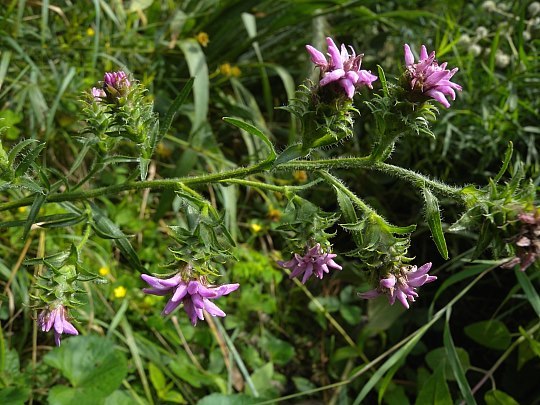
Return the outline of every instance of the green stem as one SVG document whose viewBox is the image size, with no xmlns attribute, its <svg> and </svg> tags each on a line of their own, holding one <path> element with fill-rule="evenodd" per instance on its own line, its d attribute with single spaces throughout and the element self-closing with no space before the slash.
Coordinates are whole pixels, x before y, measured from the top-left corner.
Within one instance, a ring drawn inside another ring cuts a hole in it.
<svg viewBox="0 0 540 405">
<path fill-rule="evenodd" d="M 311 182 L 301 186 L 291 186 L 287 185 L 283 186 L 276 185 L 255 181 L 240 179 L 229 179 L 220 181 L 220 183 L 231 184 L 236 184 L 254 188 L 267 190 L 281 193 L 286 195 L 293 191 L 299 191 L 307 189 L 315 185 L 321 181 L 320 179 Z"/>
<path fill-rule="evenodd" d="M 178 178 L 140 181 L 133 181 L 120 184 L 83 191 L 75 191 L 52 194 L 47 197 L 47 202 L 58 202 L 84 200 L 101 196 L 115 194 L 128 190 L 155 189 L 176 189 L 181 188 L 181 184 L 186 185 L 195 185 L 224 182 L 262 172 L 268 169 L 268 162 L 263 162 L 256 165 L 210 174 Z M 277 165 L 276 170 L 324 170 L 344 168 L 363 168 L 379 171 L 407 181 L 420 188 L 428 187 L 434 191 L 453 198 L 463 203 L 463 196 L 460 188 L 447 185 L 439 181 L 431 179 L 421 174 L 396 166 L 381 162 L 373 162 L 368 156 L 358 158 L 341 158 L 312 161 L 301 160 Z M 16 201 L 0 204 L 0 212 L 23 206 L 31 205 L 35 197 L 28 197 Z M 339 188 L 350 196 L 352 200 L 356 202 L 361 209 L 371 211 L 371 209 L 335 178 L 331 176 L 337 183 Z M 268 185 L 264 186 L 256 182 L 243 184 L 283 192 L 285 187 Z M 239 185 L 242 180 L 235 180 Z"/>
<path fill-rule="evenodd" d="M 213 183 L 232 178 L 241 177 L 260 172 L 267 168 L 267 162 L 252 166 L 216 173 L 204 175 L 179 178 L 154 180 L 136 181 L 84 191 L 77 191 L 54 194 L 48 196 L 45 202 L 58 202 L 82 200 L 119 193 L 123 191 L 133 190 L 150 189 L 171 189 L 173 190 L 182 188 L 182 185 L 193 185 Z M 31 205 L 34 201 L 34 197 L 27 197 L 17 201 L 0 204 L 0 212 L 18 207 Z"/>
<path fill-rule="evenodd" d="M 324 171 L 319 171 L 318 174 L 325 179 L 328 183 L 332 185 L 337 189 L 341 191 L 349 197 L 354 203 L 359 208 L 367 215 L 377 215 L 374 209 L 370 207 L 362 200 L 358 197 L 343 184 L 340 180 L 329 173 Z"/>
<path fill-rule="evenodd" d="M 370 157 L 362 157 L 358 158 L 347 158 L 325 159 L 314 161 L 309 161 L 301 160 L 284 163 L 278 166 L 278 169 L 299 170 L 313 170 L 336 169 L 367 168 L 366 169 L 379 171 L 384 173 L 407 181 L 420 188 L 427 187 L 438 193 L 454 198 L 461 202 L 464 201 L 461 188 L 450 186 L 439 181 L 431 179 L 428 177 L 410 170 L 382 162 L 373 162 Z"/>
</svg>

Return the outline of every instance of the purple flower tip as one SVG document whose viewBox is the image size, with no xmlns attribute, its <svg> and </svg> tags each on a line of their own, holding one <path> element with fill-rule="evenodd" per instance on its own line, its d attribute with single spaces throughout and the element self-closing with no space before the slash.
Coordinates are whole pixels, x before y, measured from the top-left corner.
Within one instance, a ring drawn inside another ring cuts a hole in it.
<svg viewBox="0 0 540 405">
<path fill-rule="evenodd" d="M 99 88 L 93 87 L 91 91 L 92 96 L 93 96 L 95 101 L 102 101 L 102 99 L 106 98 L 106 94 L 104 90 Z"/>
<path fill-rule="evenodd" d="M 291 278 L 303 276 L 302 281 L 303 285 L 313 274 L 316 278 L 322 279 L 325 273 L 329 273 L 330 268 L 340 270 L 343 268 L 333 260 L 337 255 L 332 253 L 323 251 L 319 243 L 314 246 L 307 249 L 307 253 L 303 256 L 295 254 L 293 258 L 286 262 L 282 261 L 278 261 L 278 263 L 281 267 L 291 269 L 290 279 Z"/>
<path fill-rule="evenodd" d="M 54 329 L 55 342 L 58 347 L 61 343 L 61 335 L 64 333 L 74 335 L 78 335 L 78 332 L 74 326 L 66 319 L 67 311 L 64 306 L 60 304 L 53 309 L 49 308 L 43 310 L 38 317 L 38 328 L 45 332 L 49 332 L 53 327 Z"/>
<path fill-rule="evenodd" d="M 415 63 L 413 54 L 408 44 L 404 44 L 404 56 L 406 68 L 406 74 L 410 84 L 412 91 L 421 93 L 430 98 L 434 99 L 443 105 L 444 107 L 449 108 L 450 104 L 446 98 L 447 95 L 454 101 L 456 97 L 455 90 L 462 91 L 462 87 L 450 80 L 458 70 L 458 67 L 451 70 L 446 69 L 446 62 L 439 65 L 435 58 L 435 51 L 428 54 L 426 46 L 422 45 L 419 62 Z"/>
<path fill-rule="evenodd" d="M 380 280 L 378 288 L 359 294 L 359 297 L 365 299 L 373 299 L 383 294 L 387 295 L 391 305 L 395 304 L 396 298 L 405 308 L 409 309 L 409 302 L 414 302 L 418 294 L 415 289 L 427 283 L 435 281 L 438 277 L 427 275 L 433 263 L 426 263 L 419 268 L 412 266 L 404 267 L 400 270 L 400 274 L 390 274 L 386 277 Z"/>
<path fill-rule="evenodd" d="M 306 48 L 311 57 L 311 61 L 321 70 L 321 79 L 319 83 L 322 87 L 332 83 L 337 83 L 345 93 L 348 98 L 352 99 L 357 88 L 364 86 L 372 88 L 372 83 L 378 78 L 369 71 L 360 70 L 363 54 L 356 55 L 354 49 L 349 46 L 350 52 L 348 51 L 346 46 L 342 44 L 339 49 L 329 36 L 326 40 L 328 47 L 328 51 L 329 61 L 322 52 L 310 45 L 306 45 Z"/>
<path fill-rule="evenodd" d="M 103 81 L 105 86 L 109 86 L 117 90 L 130 87 L 131 83 L 129 81 L 125 72 L 123 71 L 119 71 L 115 72 L 109 72 L 105 73 Z"/>
<path fill-rule="evenodd" d="M 162 315 L 168 315 L 182 304 L 194 327 L 198 320 L 204 320 L 204 309 L 212 316 L 226 317 L 226 314 L 210 300 L 216 299 L 228 294 L 238 289 L 239 283 L 216 286 L 209 286 L 197 279 L 186 281 L 183 280 L 180 274 L 168 279 L 161 279 L 144 274 L 140 277 L 153 288 L 142 289 L 144 293 L 155 295 L 172 295 L 162 312 Z"/>
</svg>

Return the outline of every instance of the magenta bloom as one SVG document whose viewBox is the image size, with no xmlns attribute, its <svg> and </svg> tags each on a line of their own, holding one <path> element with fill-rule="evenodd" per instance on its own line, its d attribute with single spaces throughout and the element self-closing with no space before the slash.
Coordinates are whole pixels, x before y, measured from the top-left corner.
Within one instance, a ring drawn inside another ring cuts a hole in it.
<svg viewBox="0 0 540 405">
<path fill-rule="evenodd" d="M 310 45 L 306 45 L 306 48 L 311 57 L 312 62 L 316 64 L 321 70 L 321 79 L 319 83 L 321 86 L 325 86 L 336 81 L 344 90 L 348 98 L 352 99 L 356 88 L 362 86 L 366 86 L 372 89 L 372 82 L 378 78 L 369 71 L 360 70 L 363 54 L 357 55 L 350 45 L 351 54 L 348 53 L 346 46 L 342 43 L 340 51 L 332 39 L 327 36 L 326 41 L 328 46 L 329 62 L 322 53 Z"/>
<path fill-rule="evenodd" d="M 123 71 L 116 72 L 109 72 L 105 73 L 104 78 L 104 83 L 105 87 L 109 86 L 119 91 L 124 88 L 130 87 L 131 83 L 129 81 L 125 72 Z"/>
<path fill-rule="evenodd" d="M 222 317 L 227 315 L 210 300 L 219 298 L 232 292 L 239 288 L 239 284 L 227 284 L 219 286 L 206 286 L 199 280 L 184 281 L 179 274 L 169 279 L 161 279 L 144 274 L 140 276 L 152 288 L 144 288 L 143 292 L 150 294 L 162 296 L 172 294 L 161 315 L 168 315 L 180 305 L 183 303 L 185 312 L 187 313 L 194 327 L 197 323 L 198 319 L 204 320 L 204 315 L 203 310 L 206 310 L 210 315 Z"/>
<path fill-rule="evenodd" d="M 99 88 L 93 87 L 91 91 L 92 96 L 93 96 L 95 101 L 102 101 L 105 97 L 106 99 L 106 94 L 104 90 Z"/>
<path fill-rule="evenodd" d="M 44 332 L 49 332 L 54 326 L 54 333 L 56 346 L 60 346 L 62 333 L 74 335 L 78 335 L 78 332 L 74 326 L 66 319 L 67 311 L 62 304 L 52 309 L 48 308 L 42 311 L 38 317 L 38 327 Z"/>
<path fill-rule="evenodd" d="M 319 243 L 317 243 L 314 247 L 308 248 L 307 252 L 303 257 L 298 254 L 294 254 L 294 257 L 290 260 L 286 262 L 278 261 L 278 263 L 281 267 L 290 269 L 291 271 L 290 278 L 299 277 L 303 274 L 302 283 L 304 284 L 313 273 L 317 278 L 322 279 L 325 273 L 329 273 L 330 268 L 341 270 L 342 266 L 338 265 L 333 259 L 338 255 L 323 251 Z"/>
<path fill-rule="evenodd" d="M 422 45 L 418 63 L 414 63 L 414 57 L 408 44 L 404 45 L 406 71 L 406 75 L 410 81 L 411 89 L 424 94 L 429 97 L 441 103 L 445 107 L 449 109 L 450 105 L 445 96 L 450 96 L 451 100 L 455 100 L 456 95 L 454 90 L 462 91 L 462 87 L 459 85 L 450 81 L 453 76 L 458 70 L 458 67 L 451 70 L 446 69 L 447 63 L 445 62 L 439 65 L 435 58 L 435 52 L 433 51 L 428 55 L 425 45 Z"/>
<path fill-rule="evenodd" d="M 366 299 L 372 299 L 384 294 L 388 295 L 388 298 L 391 305 L 393 305 L 397 298 L 405 308 L 409 309 L 409 301 L 414 302 L 417 295 L 416 288 L 436 280 L 437 276 L 432 276 L 427 274 L 433 263 L 427 263 L 418 268 L 414 265 L 409 269 L 402 268 L 401 273 L 397 278 L 393 273 L 380 280 L 378 288 L 359 294 L 360 297 Z"/>
</svg>

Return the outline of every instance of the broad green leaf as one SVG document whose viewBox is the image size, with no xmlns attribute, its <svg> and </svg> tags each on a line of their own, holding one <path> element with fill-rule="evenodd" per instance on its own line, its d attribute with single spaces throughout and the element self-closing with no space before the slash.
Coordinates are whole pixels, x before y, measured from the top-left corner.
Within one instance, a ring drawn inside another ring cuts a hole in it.
<svg viewBox="0 0 540 405">
<path fill-rule="evenodd" d="M 453 403 L 445 376 L 445 365 L 441 362 L 435 369 L 433 374 L 425 381 L 420 390 L 416 399 L 415 405 L 430 405 L 434 404 L 445 405 L 452 405 Z"/>
<path fill-rule="evenodd" d="M 200 399 L 197 403 L 197 405 L 217 405 L 215 404 L 224 405 L 251 405 L 256 404 L 261 402 L 261 398 L 256 398 L 243 394 L 235 394 L 231 395 L 219 394 L 211 394 Z"/>
<path fill-rule="evenodd" d="M 70 405 L 74 404 L 81 405 L 104 405 L 105 403 L 106 394 L 102 392 L 96 387 L 81 387 L 75 388 L 62 385 L 55 385 L 49 392 L 47 400 L 49 405 Z"/>
<path fill-rule="evenodd" d="M 175 403 L 184 404 L 188 402 L 184 399 L 184 398 L 180 392 L 174 391 L 168 391 L 159 397 L 162 399 L 162 400 Z"/>
<path fill-rule="evenodd" d="M 280 339 L 274 336 L 268 332 L 263 335 L 261 339 L 261 346 L 266 353 L 268 353 L 268 356 L 272 362 L 278 365 L 286 365 L 293 358 L 295 354 L 295 350 L 293 346 L 288 342 Z"/>
<path fill-rule="evenodd" d="M 448 380 L 455 380 L 453 373 L 452 367 L 448 360 L 448 356 L 447 351 L 445 347 L 442 347 L 435 349 L 426 354 L 425 358 L 426 362 L 433 371 L 441 364 L 445 364 L 446 368 L 445 371 L 445 375 Z M 470 361 L 468 353 L 464 349 L 460 348 L 456 348 L 456 352 L 462 369 L 466 372 L 470 367 Z"/>
<path fill-rule="evenodd" d="M 163 390 L 166 386 L 166 382 L 165 377 L 161 370 L 153 363 L 149 363 L 148 366 L 149 373 L 151 382 L 154 387 L 158 392 Z"/>
<path fill-rule="evenodd" d="M 505 350 L 511 343 L 511 335 L 505 324 L 503 322 L 496 320 L 485 320 L 487 321 L 482 321 L 466 326 L 464 329 L 465 334 L 479 344 L 486 347 L 498 350 Z"/>
<path fill-rule="evenodd" d="M 448 259 L 448 251 L 442 227 L 440 214 L 440 210 L 437 199 L 429 189 L 423 188 L 423 193 L 426 205 L 425 212 L 426 220 L 433 237 L 434 242 L 442 257 L 446 260 Z"/>
<path fill-rule="evenodd" d="M 31 391 L 29 387 L 8 387 L 0 389 L 0 403 L 3 405 L 21 405 L 26 404 L 30 396 Z"/>
<path fill-rule="evenodd" d="M 105 400 L 104 405 L 131 405 L 135 403 L 134 399 L 124 391 L 122 390 L 117 390 L 112 393 L 112 394 L 105 398 Z"/>
<path fill-rule="evenodd" d="M 498 390 L 492 390 L 487 392 L 484 396 L 484 398 L 486 405 L 520 405 L 517 401 L 507 394 L 502 391 Z"/>
<path fill-rule="evenodd" d="M 272 386 L 271 382 L 274 374 L 274 368 L 273 363 L 270 362 L 257 369 L 251 374 L 251 378 L 254 385 L 258 393 L 263 396 L 269 392 L 267 391 L 272 391 Z M 247 392 L 253 395 L 253 393 L 248 387 Z"/>
<path fill-rule="evenodd" d="M 127 374 L 127 362 L 124 354 L 115 348 L 113 342 L 107 338 L 92 335 L 71 337 L 62 341 L 62 346 L 48 353 L 44 359 L 45 363 L 60 370 L 64 377 L 76 388 L 83 388 L 87 390 L 93 390 L 106 397 L 118 388 Z"/>
</svg>

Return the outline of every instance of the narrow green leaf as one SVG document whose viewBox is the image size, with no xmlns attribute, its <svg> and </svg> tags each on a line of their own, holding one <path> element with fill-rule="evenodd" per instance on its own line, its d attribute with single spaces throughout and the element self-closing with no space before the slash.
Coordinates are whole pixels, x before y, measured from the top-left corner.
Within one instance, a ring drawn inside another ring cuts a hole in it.
<svg viewBox="0 0 540 405">
<path fill-rule="evenodd" d="M 175 115 L 179 110 L 181 106 L 185 103 L 188 97 L 193 86 L 194 80 L 192 76 L 186 83 L 178 95 L 169 108 L 163 119 L 160 122 L 160 128 L 159 133 L 158 142 L 164 137 L 170 128 Z"/>
<path fill-rule="evenodd" d="M 71 67 L 63 78 L 62 82 L 58 88 L 58 91 L 53 102 L 48 111 L 47 122 L 47 133 L 51 132 L 53 128 L 53 121 L 61 99 L 69 84 L 72 80 L 75 75 L 76 71 L 74 67 Z"/>
<path fill-rule="evenodd" d="M 527 274 L 517 268 L 515 270 L 516 277 L 519 283 L 531 305 L 535 311 L 538 317 L 540 317 L 540 297 L 538 293 L 531 282 Z"/>
<path fill-rule="evenodd" d="M 91 204 L 93 219 L 93 227 L 96 233 L 103 235 L 109 235 L 113 238 L 115 244 L 133 268 L 141 272 L 145 271 L 136 252 L 127 238 L 127 236 L 107 217 L 105 215 L 95 204 Z"/>
<path fill-rule="evenodd" d="M 388 97 L 389 95 L 388 83 L 387 82 L 383 68 L 379 65 L 377 65 L 378 72 L 384 96 Z"/>
<path fill-rule="evenodd" d="M 36 145 L 24 156 L 16 167 L 15 173 L 16 177 L 24 175 L 30 166 L 35 160 L 41 151 L 45 146 L 45 142 L 41 142 Z"/>
<path fill-rule="evenodd" d="M 451 311 L 451 306 L 446 311 L 446 318 L 443 336 L 443 341 L 447 354 L 449 363 L 465 401 L 468 405 L 477 404 L 475 400 L 468 382 L 467 380 L 451 336 L 449 322 Z"/>
<path fill-rule="evenodd" d="M 444 259 L 448 261 L 448 251 L 442 227 L 439 207 L 437 198 L 433 194 L 428 188 L 424 188 L 423 193 L 426 205 L 425 212 L 426 220 L 433 237 L 434 242 L 439 252 Z"/>
<path fill-rule="evenodd" d="M 36 194 L 35 199 L 31 207 L 23 229 L 23 239 L 26 239 L 31 228 L 34 223 L 37 216 L 42 206 L 45 202 L 47 198 L 47 194 Z"/>
<path fill-rule="evenodd" d="M 253 125 L 239 119 L 231 117 L 224 117 L 223 120 L 228 123 L 233 125 L 259 138 L 269 147 L 270 153 L 266 160 L 269 161 L 274 161 L 276 157 L 276 153 L 274 149 L 273 145 L 266 135 L 263 132 Z"/>
<path fill-rule="evenodd" d="M 510 162 L 513 152 L 513 144 L 510 140 L 508 147 L 505 153 L 505 158 L 504 156 L 503 164 L 497 175 L 495 176 L 494 181 L 496 183 L 500 180 L 506 171 Z"/>
<path fill-rule="evenodd" d="M 279 165 L 301 157 L 305 157 L 305 153 L 302 149 L 302 144 L 296 144 L 288 147 L 280 154 L 279 154 L 274 162 L 274 167 Z"/>
<path fill-rule="evenodd" d="M 13 165 L 15 159 L 20 152 L 29 145 L 33 143 L 38 143 L 39 141 L 35 139 L 28 139 L 20 142 L 12 148 L 8 154 L 8 160 L 11 165 Z"/>
<path fill-rule="evenodd" d="M 352 202 L 348 196 L 338 188 L 334 187 L 336 193 L 339 206 L 344 218 L 349 224 L 353 224 L 358 222 L 358 220 L 354 206 Z"/>
</svg>

